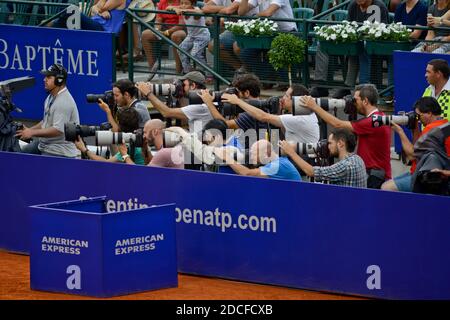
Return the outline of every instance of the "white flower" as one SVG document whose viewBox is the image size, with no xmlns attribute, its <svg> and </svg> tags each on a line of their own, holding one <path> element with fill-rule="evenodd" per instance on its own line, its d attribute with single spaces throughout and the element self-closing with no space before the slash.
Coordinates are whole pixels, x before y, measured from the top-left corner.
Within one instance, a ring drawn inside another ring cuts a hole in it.
<svg viewBox="0 0 450 320">
<path fill-rule="evenodd" d="M 337 38 L 335 34 L 333 34 L 330 36 L 331 40 L 336 40 L 336 38 Z"/>
</svg>

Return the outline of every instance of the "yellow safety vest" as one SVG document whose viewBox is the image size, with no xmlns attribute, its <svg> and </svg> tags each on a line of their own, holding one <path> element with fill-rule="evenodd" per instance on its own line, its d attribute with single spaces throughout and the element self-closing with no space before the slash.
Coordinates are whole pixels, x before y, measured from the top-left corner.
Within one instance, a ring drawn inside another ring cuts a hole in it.
<svg viewBox="0 0 450 320">
<path fill-rule="evenodd" d="M 449 120 L 450 122 L 450 91 L 443 89 L 445 90 L 442 90 L 438 98 L 437 99 L 438 102 L 441 107 L 442 112 L 441 116 L 445 119 Z M 432 92 L 431 85 L 424 90 L 423 97 L 430 97 L 432 96 Z"/>
</svg>

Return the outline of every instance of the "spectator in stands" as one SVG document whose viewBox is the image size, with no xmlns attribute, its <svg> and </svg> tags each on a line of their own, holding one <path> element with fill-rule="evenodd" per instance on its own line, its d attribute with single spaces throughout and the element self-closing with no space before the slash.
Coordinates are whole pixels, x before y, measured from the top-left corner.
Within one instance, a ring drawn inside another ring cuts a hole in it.
<svg viewBox="0 0 450 320">
<path fill-rule="evenodd" d="M 79 136 L 75 142 L 76 147 L 80 150 L 84 158 L 94 160 L 108 162 L 122 162 L 126 163 L 129 157 L 130 157 L 133 162 L 140 165 L 144 165 L 146 156 L 143 152 L 142 148 L 138 147 L 132 148 L 129 146 L 125 147 L 126 153 L 117 152 L 113 157 L 107 159 L 92 152 L 86 147 L 82 139 Z M 118 119 L 119 129 L 122 132 L 126 132 L 131 133 L 139 128 L 139 116 L 137 111 L 133 108 L 126 108 L 118 111 L 117 116 Z M 124 146 L 119 146 L 119 150 L 124 148 Z"/>
<path fill-rule="evenodd" d="M 196 4 L 196 0 L 180 0 L 180 6 L 174 8 L 177 15 L 182 15 L 180 18 L 180 23 L 186 25 L 187 32 L 187 36 L 180 45 L 180 48 L 189 53 L 195 58 L 207 65 L 205 54 L 205 51 L 210 40 L 210 33 L 208 28 L 206 28 L 205 17 L 203 16 L 186 16 L 181 14 L 186 13 L 203 13 L 202 10 L 195 6 Z M 190 58 L 186 55 L 182 53 L 181 59 L 183 71 L 185 73 L 189 73 L 192 69 L 190 62 Z"/>
<path fill-rule="evenodd" d="M 149 152 L 146 162 L 149 166 L 184 169 L 184 164 L 183 151 L 180 145 L 168 148 L 164 147 L 163 142 L 163 138 L 165 125 L 164 122 L 159 119 L 154 119 L 146 122 L 143 130 L 144 136 L 144 142 L 143 149 L 149 146 L 154 146 L 157 152 L 153 155 Z M 122 144 L 119 149 L 123 158 L 127 153 L 127 148 Z M 130 158 L 126 158 L 126 163 L 131 164 L 135 163 Z"/>
<path fill-rule="evenodd" d="M 292 113 L 292 96 L 301 96 L 309 94 L 309 92 L 303 85 L 294 85 L 288 89 L 282 99 L 280 99 L 280 105 L 277 114 L 269 113 L 259 108 L 255 107 L 240 99 L 237 95 L 224 93 L 222 97 L 222 102 L 229 103 L 239 106 L 257 121 L 264 123 L 268 123 L 276 127 L 280 128 L 288 141 L 303 143 L 317 143 L 320 135 L 317 116 L 314 112 L 309 115 L 293 116 Z M 286 114 L 281 113 L 286 110 Z"/>
<path fill-rule="evenodd" d="M 251 11 L 259 6 L 259 11 L 256 15 L 262 18 L 267 18 L 294 19 L 292 7 L 289 0 L 242 0 L 239 5 L 238 14 L 242 16 L 248 15 Z M 251 48 L 242 49 L 235 45 L 234 50 L 235 54 L 239 56 L 244 65 L 242 66 L 247 70 L 251 70 L 255 73 L 260 75 L 265 80 L 270 78 L 277 74 L 272 71 L 274 69 L 268 67 L 268 61 L 266 58 L 262 59 L 268 50 L 263 50 Z M 297 26 L 295 22 L 281 21 L 276 21 L 278 27 L 278 31 L 283 32 L 293 32 L 297 31 Z M 251 62 L 251 66 L 252 67 L 247 63 Z"/>
<path fill-rule="evenodd" d="M 186 33 L 183 27 L 178 25 L 180 17 L 175 14 L 169 14 L 157 13 L 155 21 L 155 28 L 160 31 L 178 45 L 185 39 Z M 153 47 L 159 39 L 151 30 L 143 30 L 141 42 L 145 53 L 150 71 L 148 82 L 153 78 L 158 67 L 158 66 L 155 62 L 155 57 L 153 51 Z M 157 10 L 161 11 L 165 11 L 179 6 L 179 0 L 160 0 L 157 5 Z M 177 73 L 181 73 L 182 69 L 181 62 L 177 49 L 173 48 L 174 55 Z"/>
<path fill-rule="evenodd" d="M 286 141 L 280 141 L 280 148 L 293 160 L 295 164 L 305 172 L 309 177 L 313 177 L 317 181 L 326 181 L 336 185 L 358 187 L 365 188 L 367 184 L 366 169 L 363 160 L 357 155 L 353 153 L 356 146 L 356 137 L 349 129 L 334 129 L 328 137 L 328 148 L 331 156 L 339 158 L 338 162 L 330 166 L 325 167 L 313 166 L 304 160 L 296 153 L 294 148 Z"/>
<path fill-rule="evenodd" d="M 396 23 L 400 22 L 404 25 L 413 26 L 423 26 L 423 27 L 427 25 L 427 13 L 428 9 L 426 5 L 420 0 L 407 0 L 399 5 L 395 11 L 394 22 Z M 413 30 L 410 35 L 410 39 L 421 39 L 425 38 L 426 31 L 422 30 Z"/>
<path fill-rule="evenodd" d="M 44 103 L 44 119 L 30 129 L 25 126 L 23 130 L 18 130 L 16 136 L 23 140 L 33 139 L 29 144 L 22 148 L 22 152 L 27 153 L 49 155 L 73 158 L 79 158 L 80 154 L 73 143 L 65 140 L 64 131 L 64 127 L 65 123 L 80 123 L 78 111 L 76 103 L 66 86 L 68 73 L 65 68 L 59 64 L 53 64 L 46 70 L 40 72 L 45 76 L 44 85 L 48 95 Z"/>
<path fill-rule="evenodd" d="M 442 117 L 445 119 L 450 120 L 450 84 L 449 80 L 450 72 L 450 68 L 447 61 L 442 59 L 433 59 L 427 63 L 425 76 L 427 81 L 429 85 L 425 90 L 423 94 L 424 97 L 432 97 L 436 99 L 439 103 L 441 107 Z"/>
<path fill-rule="evenodd" d="M 358 142 L 357 153 L 364 161 L 368 175 L 367 187 L 379 189 L 384 181 L 391 178 L 390 152 L 391 134 L 389 128 L 385 126 L 375 127 L 372 124 L 372 115 L 383 115 L 385 114 L 377 109 L 378 93 L 374 85 L 368 84 L 356 86 L 354 96 L 357 112 L 365 117 L 355 121 L 348 121 L 340 120 L 318 106 L 313 98 L 309 97 L 303 97 L 302 104 L 313 111 L 327 123 L 336 128 L 344 128 L 350 130 L 358 136 Z"/>
<path fill-rule="evenodd" d="M 179 108 L 172 108 L 168 106 L 156 97 L 152 91 L 152 87 L 149 83 L 137 82 L 137 87 L 140 91 L 142 96 L 147 97 L 154 107 L 161 113 L 163 117 L 188 121 L 190 131 L 199 133 L 207 122 L 212 119 L 211 113 L 205 105 L 201 104 L 194 104 Z M 192 71 L 178 79 L 183 80 L 184 90 L 184 94 L 187 95 L 192 91 L 200 89 L 205 89 L 205 77 L 200 71 Z"/>
<path fill-rule="evenodd" d="M 416 170 L 417 165 L 420 161 L 422 156 L 427 152 L 424 151 L 430 151 L 430 145 L 436 146 L 431 141 L 439 141 L 438 131 L 432 129 L 448 124 L 448 120 L 441 117 L 441 109 L 437 100 L 432 97 L 423 97 L 417 100 L 414 107 L 421 123 L 425 126 L 418 139 L 414 145 L 411 143 L 403 130 L 399 125 L 392 123 L 392 128 L 399 136 L 401 140 L 403 150 L 409 160 L 412 160 L 412 165 L 410 171 L 385 182 L 382 186 L 382 190 L 412 192 L 412 177 Z M 447 163 L 447 170 L 449 167 L 448 161 L 448 156 L 450 156 L 450 136 L 447 135 L 444 139 L 442 149 L 446 151 L 442 156 Z"/>
<path fill-rule="evenodd" d="M 417 45 L 412 51 L 417 52 L 447 53 L 447 51 L 450 51 L 450 32 L 448 28 L 442 30 L 429 30 L 426 36 L 425 41 L 442 41 L 442 44 L 438 43 L 422 42 Z M 437 2 L 429 7 L 428 11 L 427 24 L 430 27 L 445 27 L 445 24 L 442 23 L 444 17 L 450 6 L 450 0 L 437 0 Z M 446 21 L 449 16 L 446 16 Z"/>
<path fill-rule="evenodd" d="M 388 23 L 388 11 L 382 0 L 354 0 L 349 4 L 348 11 L 348 16 L 347 20 L 362 23 L 367 20 L 373 19 L 372 15 L 375 14 L 370 10 L 367 9 L 371 6 L 378 6 L 380 9 L 380 21 L 378 22 Z M 348 56 L 348 70 L 344 85 L 351 87 L 355 87 L 359 65 L 359 83 L 364 84 L 370 82 L 370 73 L 371 57 L 364 51 L 358 56 Z M 315 70 L 315 80 L 326 81 L 327 79 L 329 63 L 329 56 L 320 50 L 320 44 L 319 44 L 316 55 Z M 349 90 L 342 89 L 337 91 L 334 97 L 341 98 L 346 95 L 350 94 Z M 325 91 L 320 89 L 315 89 L 312 91 Z"/>
<path fill-rule="evenodd" d="M 132 0 L 107 0 L 105 1 L 98 1 L 91 9 L 91 18 L 81 13 L 81 29 L 85 30 L 104 31 L 116 34 L 120 32 L 126 14 L 125 10 Z M 65 14 L 49 26 L 60 28 L 67 28 L 67 21 L 70 15 L 69 14 Z"/>
<path fill-rule="evenodd" d="M 222 62 L 230 66 L 235 70 L 239 69 L 241 67 L 242 63 L 234 51 L 240 51 L 235 43 L 235 39 L 233 33 L 230 31 L 226 30 L 219 35 L 220 45 L 220 58 Z M 241 0 L 235 0 L 230 4 L 228 5 L 229 0 L 211 0 L 201 9 L 205 13 L 214 13 L 230 15 L 237 14 Z M 256 2 L 253 2 L 254 8 L 246 12 L 241 11 L 241 15 L 248 16 L 252 16 L 256 15 L 259 11 L 259 7 Z M 210 41 L 208 45 L 208 50 L 213 54 L 214 46 L 214 42 Z"/>
<path fill-rule="evenodd" d="M 234 159 L 234 155 L 229 148 L 226 150 L 225 154 L 221 152 L 216 152 L 216 156 L 223 159 L 237 174 L 247 176 L 263 177 L 265 178 L 269 177 L 272 178 L 301 181 L 300 175 L 294 165 L 290 162 L 288 158 L 284 156 L 279 157 L 274 150 L 270 142 L 266 140 L 259 140 L 252 145 L 250 149 L 251 163 L 262 166 L 254 169 L 250 169 L 239 163 Z"/>
</svg>

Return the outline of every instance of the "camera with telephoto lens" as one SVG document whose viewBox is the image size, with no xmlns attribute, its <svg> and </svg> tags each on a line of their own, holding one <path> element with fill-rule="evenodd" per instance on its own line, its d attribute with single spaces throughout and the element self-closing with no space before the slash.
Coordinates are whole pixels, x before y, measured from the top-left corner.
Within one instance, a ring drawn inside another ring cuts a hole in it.
<svg viewBox="0 0 450 320">
<path fill-rule="evenodd" d="M 173 80 L 175 81 L 171 84 L 159 84 L 151 83 L 152 89 L 152 93 L 156 96 L 164 96 L 169 97 L 169 96 L 177 99 L 181 98 L 185 95 L 184 93 L 184 89 L 183 82 L 180 80 Z"/>
<path fill-rule="evenodd" d="M 65 140 L 73 142 L 76 141 L 78 136 L 83 138 L 84 137 L 95 136 L 97 131 L 105 130 L 109 130 L 113 127 L 112 126 L 109 122 L 105 122 L 105 123 L 100 124 L 100 126 L 90 126 L 80 125 L 73 123 L 65 123 L 64 128 L 65 136 Z"/>
<path fill-rule="evenodd" d="M 418 119 L 418 115 L 413 111 L 408 112 L 401 112 L 397 115 L 372 115 L 372 127 L 378 127 L 384 125 L 390 125 L 393 123 L 404 126 L 411 130 L 415 129 Z"/>
<path fill-rule="evenodd" d="M 108 146 L 112 144 L 119 144 L 128 143 L 132 144 L 136 147 L 142 147 L 144 139 L 143 130 L 139 129 L 134 131 L 134 133 L 117 132 L 107 131 L 95 131 L 95 144 L 98 146 Z"/>
<path fill-rule="evenodd" d="M 280 97 L 271 97 L 265 100 L 244 100 L 249 104 L 268 113 L 273 114 L 277 114 L 279 110 L 280 102 Z M 236 116 L 240 113 L 246 112 L 237 105 L 226 103 L 225 102 L 220 110 L 223 116 Z"/>
<path fill-rule="evenodd" d="M 311 143 L 305 143 L 293 142 L 289 141 L 289 144 L 295 148 L 295 152 L 299 155 L 301 156 L 305 156 L 316 155 L 318 158 L 323 159 L 327 159 L 331 156 L 330 155 L 328 147 L 328 143 L 327 139 L 321 139 L 323 140 L 319 140 L 317 144 Z M 280 155 L 282 156 L 286 156 L 285 152 L 281 149 L 280 150 Z"/>
<path fill-rule="evenodd" d="M 89 103 L 98 103 L 100 99 L 110 106 L 115 104 L 113 92 L 112 90 L 108 90 L 101 94 L 87 94 L 86 97 L 86 101 Z"/>
<path fill-rule="evenodd" d="M 162 134 L 163 134 L 163 148 L 170 148 L 174 147 L 180 143 L 181 143 L 182 139 L 180 135 L 174 132 L 170 131 L 166 131 L 164 130 Z"/>
<path fill-rule="evenodd" d="M 356 107 L 356 100 L 351 95 L 347 95 L 341 99 L 327 98 L 313 98 L 316 104 L 326 111 L 341 110 L 346 114 L 351 115 L 356 115 L 357 110 Z M 312 110 L 308 108 L 303 104 L 301 100 L 301 96 L 292 96 L 292 103 L 293 104 L 292 111 L 292 115 L 308 115 L 312 113 Z"/>
</svg>

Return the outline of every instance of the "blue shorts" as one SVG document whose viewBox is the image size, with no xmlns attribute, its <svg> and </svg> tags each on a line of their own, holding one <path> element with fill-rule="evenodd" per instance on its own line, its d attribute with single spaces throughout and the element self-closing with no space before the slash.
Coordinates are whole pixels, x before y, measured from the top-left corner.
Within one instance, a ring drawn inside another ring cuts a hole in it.
<svg viewBox="0 0 450 320">
<path fill-rule="evenodd" d="M 408 192 L 412 192 L 411 183 L 411 181 L 412 177 L 410 172 L 407 172 L 399 176 L 393 178 L 394 182 L 397 187 L 397 188 L 399 191 Z"/>
</svg>

